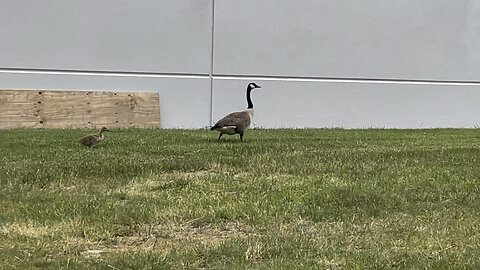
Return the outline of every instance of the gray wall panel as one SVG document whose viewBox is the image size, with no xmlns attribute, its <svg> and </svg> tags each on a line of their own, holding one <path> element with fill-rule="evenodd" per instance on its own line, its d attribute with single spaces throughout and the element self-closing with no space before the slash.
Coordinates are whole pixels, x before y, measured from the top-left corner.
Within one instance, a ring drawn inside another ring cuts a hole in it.
<svg viewBox="0 0 480 270">
<path fill-rule="evenodd" d="M 404 1 L 392 0 L 306 0 L 302 1 L 282 0 L 232 0 L 216 2 L 215 17 L 215 74 L 277 75 L 294 76 L 406 79 L 411 80 L 480 80 L 480 2 L 473 0 L 408 0 Z"/>
<path fill-rule="evenodd" d="M 145 71 L 150 72 L 189 73 L 201 73 L 208 74 L 210 70 L 211 34 L 211 0 L 166 0 L 160 1 L 142 0 L 128 1 L 106 0 L 89 0 L 75 1 L 53 0 L 38 1 L 26 0 L 0 0 L 0 67 L 81 70 Z"/>
<path fill-rule="evenodd" d="M 230 111 L 245 109 L 246 76 L 253 75 L 265 88 L 254 92 L 254 100 L 257 110 L 254 124 L 259 127 L 344 127 L 348 128 L 381 127 L 395 128 L 472 127 L 479 125 L 476 119 L 479 114 L 480 84 L 452 83 L 464 81 L 480 81 L 480 2 L 472 0 L 404 0 L 336 0 L 217 0 L 212 18 L 213 0 L 140 0 L 132 1 L 106 0 L 60 1 L 6 0 L 0 3 L 0 88 L 12 88 L 92 90 L 159 91 L 161 98 L 162 126 L 168 128 L 203 128 Z M 212 28 L 214 38 L 212 59 Z M 355 80 L 342 80 L 342 78 L 359 78 Z M 214 79 L 211 86 L 210 74 Z"/>
<path fill-rule="evenodd" d="M 101 90 L 124 91 L 146 91 L 159 92 L 160 96 L 160 104 L 161 122 L 163 128 L 202 128 L 209 125 L 210 119 L 210 82 L 208 78 L 188 78 L 150 77 L 121 76 L 77 75 L 55 74 L 16 74 L 1 72 L 0 75 L 1 88 L 8 89 L 46 89 L 69 90 Z"/>
<path fill-rule="evenodd" d="M 403 128 L 474 127 L 480 125 L 478 100 L 480 100 L 480 85 L 445 85 L 382 83 L 336 82 L 302 81 L 267 81 L 255 80 L 263 88 L 252 91 L 252 97 L 255 107 L 254 126 L 270 128 L 335 127 L 352 128 Z M 245 89 L 249 80 L 219 79 L 214 81 L 213 112 L 213 120 L 218 120 L 226 114 L 232 111 L 242 110 L 246 108 Z"/>
</svg>

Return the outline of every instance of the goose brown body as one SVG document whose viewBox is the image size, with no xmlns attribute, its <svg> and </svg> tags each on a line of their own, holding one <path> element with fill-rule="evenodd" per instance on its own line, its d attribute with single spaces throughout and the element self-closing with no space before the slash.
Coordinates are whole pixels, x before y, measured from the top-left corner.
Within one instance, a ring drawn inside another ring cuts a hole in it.
<svg viewBox="0 0 480 270">
<path fill-rule="evenodd" d="M 82 145 L 89 147 L 92 147 L 104 139 L 104 135 L 103 132 L 108 131 L 110 131 L 105 127 L 103 127 L 99 132 L 98 134 L 89 135 L 81 138 L 79 141 Z"/>
<path fill-rule="evenodd" d="M 212 126 L 210 130 L 215 130 L 220 132 L 218 139 L 220 139 L 224 133 L 225 134 L 230 135 L 239 134 L 242 142 L 243 140 L 244 133 L 250 126 L 253 118 L 254 110 L 250 95 L 251 90 L 261 87 L 254 83 L 250 83 L 247 87 L 247 101 L 248 107 L 245 111 L 233 112 L 227 115 L 218 121 Z"/>
<path fill-rule="evenodd" d="M 247 111 L 242 111 L 238 112 L 234 112 L 229 114 L 223 118 L 218 121 L 210 130 L 215 130 L 220 131 L 221 134 L 228 134 L 230 135 L 243 133 L 249 127 L 251 123 L 251 114 Z"/>
</svg>

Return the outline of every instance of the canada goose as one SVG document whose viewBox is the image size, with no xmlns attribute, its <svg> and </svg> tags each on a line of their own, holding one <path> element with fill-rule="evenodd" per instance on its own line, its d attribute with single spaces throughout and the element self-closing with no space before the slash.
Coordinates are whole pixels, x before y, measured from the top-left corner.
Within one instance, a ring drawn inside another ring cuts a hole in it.
<svg viewBox="0 0 480 270">
<path fill-rule="evenodd" d="M 246 93 L 246 97 L 248 106 L 246 110 L 238 112 L 234 112 L 227 115 L 212 126 L 210 130 L 216 130 L 220 132 L 218 139 L 219 141 L 223 134 L 233 135 L 234 134 L 239 134 L 242 142 L 244 133 L 249 127 L 253 118 L 254 111 L 253 104 L 251 100 L 251 91 L 256 88 L 260 88 L 262 87 L 252 82 L 248 84 Z"/>
<path fill-rule="evenodd" d="M 79 140 L 79 142 L 85 146 L 89 147 L 93 147 L 96 144 L 104 139 L 104 137 L 103 132 L 108 131 L 109 131 L 106 127 L 102 127 L 98 134 L 89 135 L 84 137 Z"/>
</svg>

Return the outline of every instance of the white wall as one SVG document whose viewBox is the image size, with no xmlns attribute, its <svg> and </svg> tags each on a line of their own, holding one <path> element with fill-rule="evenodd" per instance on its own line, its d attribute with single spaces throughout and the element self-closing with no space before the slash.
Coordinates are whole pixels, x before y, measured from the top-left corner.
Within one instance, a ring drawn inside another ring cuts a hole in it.
<svg viewBox="0 0 480 270">
<path fill-rule="evenodd" d="M 245 106 L 245 86 L 250 81 L 255 81 L 264 87 L 252 93 L 256 109 L 254 124 L 258 127 L 389 127 L 393 128 L 472 127 L 479 125 L 480 108 L 477 104 L 480 97 L 480 2 L 472 0 L 408 0 L 404 1 L 390 0 L 307 0 L 303 1 L 285 0 L 140 0 L 132 1 L 104 0 L 62 1 L 6 0 L 0 3 L 0 88 L 34 89 L 89 89 L 128 91 L 156 91 L 160 93 L 162 126 L 168 128 L 198 128 L 207 126 L 232 110 L 242 110 Z"/>
</svg>

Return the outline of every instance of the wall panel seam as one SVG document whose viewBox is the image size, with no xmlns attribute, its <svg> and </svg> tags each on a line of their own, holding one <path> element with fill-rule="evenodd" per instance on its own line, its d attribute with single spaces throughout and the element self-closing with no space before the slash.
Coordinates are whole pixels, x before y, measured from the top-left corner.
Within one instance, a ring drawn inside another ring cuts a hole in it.
<svg viewBox="0 0 480 270">
<path fill-rule="evenodd" d="M 211 45 L 210 58 L 210 71 L 209 75 L 210 83 L 210 94 L 209 115 L 209 125 L 214 123 L 213 122 L 213 94 L 214 88 L 213 90 L 214 69 L 214 59 L 215 49 L 214 45 L 215 41 L 215 0 L 212 0 L 211 5 L 211 42 L 210 47 Z"/>
</svg>

